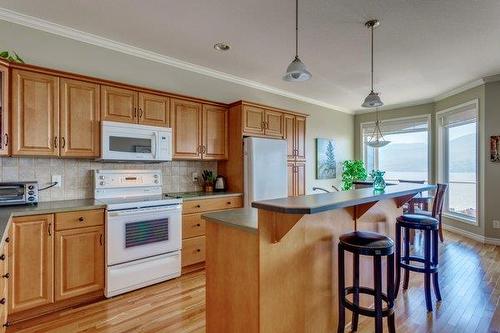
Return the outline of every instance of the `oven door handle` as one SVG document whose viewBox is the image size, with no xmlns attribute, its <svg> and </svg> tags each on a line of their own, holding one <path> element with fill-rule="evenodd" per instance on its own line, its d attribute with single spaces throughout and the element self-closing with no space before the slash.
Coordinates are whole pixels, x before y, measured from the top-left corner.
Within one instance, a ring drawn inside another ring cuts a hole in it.
<svg viewBox="0 0 500 333">
<path fill-rule="evenodd" d="M 180 205 L 173 205 L 175 206 L 159 207 L 156 209 L 145 208 L 145 209 L 140 208 L 138 209 L 134 209 L 119 211 L 109 211 L 108 214 L 110 217 L 119 216 L 127 216 L 140 215 L 146 213 L 157 213 L 173 211 L 179 211 L 180 214 L 181 212 L 182 206 Z"/>
</svg>

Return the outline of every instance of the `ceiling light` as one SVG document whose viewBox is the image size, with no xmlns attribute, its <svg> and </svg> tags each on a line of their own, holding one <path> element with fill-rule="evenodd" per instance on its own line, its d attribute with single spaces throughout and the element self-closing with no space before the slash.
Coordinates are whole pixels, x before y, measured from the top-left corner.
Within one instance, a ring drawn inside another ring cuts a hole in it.
<svg viewBox="0 0 500 333">
<path fill-rule="evenodd" d="M 289 65 L 284 76 L 283 75 L 283 80 L 291 82 L 302 81 L 306 81 L 312 77 L 311 73 L 307 70 L 305 65 L 300 59 L 298 55 L 298 0 L 296 0 L 296 40 L 295 57 L 293 61 Z"/>
<path fill-rule="evenodd" d="M 383 136 L 381 129 L 381 123 L 379 119 L 379 111 L 377 108 L 376 113 L 376 120 L 374 130 L 370 138 L 369 139 L 366 143 L 369 147 L 376 148 L 384 147 L 390 143 L 390 141 L 386 140 Z"/>
<path fill-rule="evenodd" d="M 214 44 L 214 49 L 215 49 L 219 51 L 227 51 L 232 47 L 229 44 L 221 42 Z"/>
<path fill-rule="evenodd" d="M 374 34 L 373 32 L 375 27 L 379 27 L 380 23 L 377 19 L 365 22 L 365 26 L 371 30 L 371 90 L 369 94 L 365 99 L 362 105 L 362 107 L 370 108 L 375 107 L 379 107 L 384 105 L 380 98 L 379 94 L 374 92 L 373 86 L 374 68 L 374 37 L 373 39 Z"/>
</svg>

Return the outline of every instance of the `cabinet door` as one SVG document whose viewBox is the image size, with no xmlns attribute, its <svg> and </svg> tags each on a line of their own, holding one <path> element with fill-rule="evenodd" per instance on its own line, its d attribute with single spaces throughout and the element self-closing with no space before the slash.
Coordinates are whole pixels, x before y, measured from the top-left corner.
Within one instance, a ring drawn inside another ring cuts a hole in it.
<svg viewBox="0 0 500 333">
<path fill-rule="evenodd" d="M 12 93 L 12 151 L 13 155 L 34 155 L 55 156 L 59 155 L 59 121 L 58 117 L 59 113 L 59 81 L 58 77 L 33 72 L 18 70 L 13 70 Z"/>
<path fill-rule="evenodd" d="M 288 180 L 288 196 L 295 196 L 295 186 L 296 182 L 295 163 L 291 162 L 288 162 L 287 166 Z"/>
<path fill-rule="evenodd" d="M 74 157 L 98 157 L 100 148 L 100 130 L 99 126 L 100 110 L 100 94 L 99 85 L 82 81 L 67 79 L 60 79 L 60 95 L 61 99 L 60 114 L 60 127 L 61 143 L 60 150 L 61 156 Z"/>
<path fill-rule="evenodd" d="M 222 107 L 207 105 L 203 105 L 203 159 L 210 160 L 222 160 L 228 158 L 228 110 Z"/>
<path fill-rule="evenodd" d="M 120 88 L 108 86 L 101 86 L 101 106 L 102 120 L 131 123 L 137 123 L 137 104 L 138 94 L 136 91 Z"/>
<path fill-rule="evenodd" d="M 283 124 L 283 114 L 280 112 L 268 110 L 266 110 L 265 113 L 265 123 L 266 121 L 265 130 L 265 135 L 269 136 L 278 137 L 283 137 L 284 135 Z"/>
<path fill-rule="evenodd" d="M 305 163 L 301 162 L 298 162 L 294 165 L 296 165 L 295 170 L 296 174 L 295 195 L 301 196 L 299 195 L 305 195 L 306 189 L 306 182 L 305 180 L 306 176 L 305 172 L 306 168 L 305 167 Z"/>
<path fill-rule="evenodd" d="M 55 301 L 59 301 L 103 289 L 104 285 L 104 227 L 87 227 L 60 231 L 56 232 L 55 247 Z"/>
<path fill-rule="evenodd" d="M 296 116 L 295 121 L 295 149 L 296 154 L 295 155 L 297 160 L 305 160 L 306 158 L 305 150 L 306 134 L 306 118 L 304 117 Z"/>
<path fill-rule="evenodd" d="M 0 65 L 0 155 L 9 155 L 9 81 L 9 70 L 7 67 Z"/>
<path fill-rule="evenodd" d="M 295 116 L 287 114 L 285 114 L 283 118 L 284 128 L 284 138 L 286 139 L 287 143 L 287 159 L 290 160 L 294 160 L 295 158 Z"/>
<path fill-rule="evenodd" d="M 138 103 L 139 123 L 146 125 L 159 126 L 168 127 L 169 125 L 170 107 L 169 102 L 169 98 L 164 96 L 152 94 L 143 93 L 139 93 L 138 98 Z"/>
<path fill-rule="evenodd" d="M 171 123 L 173 134 L 173 158 L 184 159 L 201 159 L 202 143 L 201 131 L 202 127 L 202 104 L 189 101 L 175 99 L 171 99 Z"/>
<path fill-rule="evenodd" d="M 54 302 L 53 283 L 53 261 L 54 257 L 53 250 L 53 214 L 48 214 L 14 218 L 11 228 L 10 243 L 9 272 L 11 276 L 9 279 L 9 313 L 13 313 L 52 303 Z"/>
<path fill-rule="evenodd" d="M 243 125 L 243 132 L 246 134 L 265 134 L 265 113 L 264 109 L 247 105 L 243 105 L 242 113 L 243 113 L 242 117 Z"/>
</svg>

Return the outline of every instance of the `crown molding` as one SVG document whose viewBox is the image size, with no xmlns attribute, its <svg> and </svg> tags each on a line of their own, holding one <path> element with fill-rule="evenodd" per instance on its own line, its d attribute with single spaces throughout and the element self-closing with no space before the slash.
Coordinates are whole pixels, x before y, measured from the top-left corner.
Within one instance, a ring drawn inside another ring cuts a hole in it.
<svg viewBox="0 0 500 333">
<path fill-rule="evenodd" d="M 463 92 L 470 89 L 483 85 L 485 83 L 485 79 L 484 78 L 480 78 L 480 79 L 475 80 L 448 91 L 433 98 L 433 102 L 437 102 L 452 96 Z"/>
<path fill-rule="evenodd" d="M 38 18 L 0 7 L 0 20 L 6 21 L 31 28 L 89 44 L 155 62 L 167 65 L 206 76 L 230 82 L 303 102 L 346 113 L 353 114 L 351 110 L 315 99 L 270 86 L 256 81 L 250 80 L 202 66 L 191 63 L 144 49 L 96 35 L 58 24 Z"/>
</svg>

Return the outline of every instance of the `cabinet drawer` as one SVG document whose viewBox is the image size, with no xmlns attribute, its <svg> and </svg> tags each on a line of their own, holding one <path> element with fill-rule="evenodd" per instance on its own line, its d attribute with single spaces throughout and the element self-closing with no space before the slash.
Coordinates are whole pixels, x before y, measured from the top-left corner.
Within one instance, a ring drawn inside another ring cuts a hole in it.
<svg viewBox="0 0 500 333">
<path fill-rule="evenodd" d="M 69 229 L 104 225 L 104 211 L 100 209 L 98 210 L 87 210 L 70 212 L 60 213 L 55 213 L 55 223 L 57 231 Z"/>
<path fill-rule="evenodd" d="M 227 197 L 210 199 L 206 199 L 187 201 L 183 202 L 183 213 L 185 214 L 203 212 L 217 210 L 222 210 L 227 209 L 238 208 L 242 206 L 242 196 L 236 196 L 234 197 Z"/>
<path fill-rule="evenodd" d="M 201 219 L 201 214 L 190 214 L 182 216 L 182 238 L 184 239 L 199 236 L 205 235 L 205 220 Z"/>
<path fill-rule="evenodd" d="M 182 245 L 182 265 L 183 267 L 198 263 L 205 261 L 206 250 L 205 245 L 205 236 L 201 236 L 192 238 L 183 240 Z"/>
</svg>

